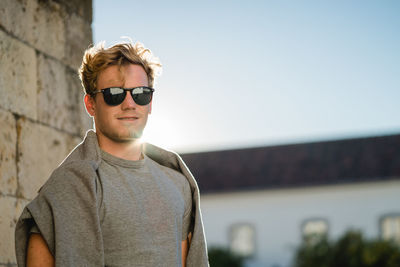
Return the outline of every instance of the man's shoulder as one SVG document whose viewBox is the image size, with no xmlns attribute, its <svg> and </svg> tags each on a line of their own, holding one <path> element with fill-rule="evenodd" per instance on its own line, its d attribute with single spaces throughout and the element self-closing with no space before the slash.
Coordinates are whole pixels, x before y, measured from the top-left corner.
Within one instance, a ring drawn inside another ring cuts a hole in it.
<svg viewBox="0 0 400 267">
<path fill-rule="evenodd" d="M 96 170 L 92 164 L 88 161 L 67 161 L 69 162 L 64 162 L 53 171 L 49 178 L 39 191 L 43 191 L 48 190 L 54 188 L 64 188 L 72 186 L 80 186 L 84 184 L 92 184 L 92 180 L 96 178 Z"/>
<path fill-rule="evenodd" d="M 148 143 L 144 143 L 143 150 L 144 148 L 144 153 L 150 158 L 159 164 L 179 171 L 180 170 L 179 163 L 181 159 L 179 155 L 176 152 L 162 148 L 153 144 Z"/>
<path fill-rule="evenodd" d="M 162 171 L 162 172 L 171 177 L 176 177 L 177 179 L 181 179 L 184 181 L 186 181 L 187 180 L 185 176 L 178 170 L 169 166 L 165 166 L 150 158 L 149 159 L 150 163 L 149 166 L 150 168 L 154 166 L 155 166 Z"/>
<path fill-rule="evenodd" d="M 150 161 L 152 166 L 153 165 L 158 168 L 166 175 L 178 185 L 185 190 L 190 190 L 191 185 L 190 178 L 182 172 L 182 164 L 184 164 L 179 154 L 173 151 L 169 150 L 147 143 L 146 142 L 146 146 L 145 150 Z"/>
<path fill-rule="evenodd" d="M 186 165 L 181 156 L 177 153 L 173 151 L 165 149 L 149 143 L 144 143 L 144 151 L 146 155 L 161 165 L 168 167 L 181 173 L 192 182 L 193 180 L 193 184 L 197 184 L 187 165 Z"/>
</svg>

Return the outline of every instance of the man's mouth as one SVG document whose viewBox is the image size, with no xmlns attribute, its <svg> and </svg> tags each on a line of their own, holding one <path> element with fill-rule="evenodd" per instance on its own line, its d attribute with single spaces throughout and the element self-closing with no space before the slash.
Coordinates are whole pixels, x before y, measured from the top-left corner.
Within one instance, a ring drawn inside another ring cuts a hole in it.
<svg viewBox="0 0 400 267">
<path fill-rule="evenodd" d="M 118 120 L 135 120 L 139 118 L 136 117 L 120 117 L 122 118 L 118 118 Z"/>
</svg>

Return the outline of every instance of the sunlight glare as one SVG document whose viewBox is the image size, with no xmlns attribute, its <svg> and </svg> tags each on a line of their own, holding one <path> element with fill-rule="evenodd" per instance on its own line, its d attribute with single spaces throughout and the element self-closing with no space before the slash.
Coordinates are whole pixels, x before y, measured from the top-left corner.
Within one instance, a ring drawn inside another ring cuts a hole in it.
<svg viewBox="0 0 400 267">
<path fill-rule="evenodd" d="M 166 149 L 171 150 L 176 150 L 177 147 L 181 147 L 184 142 L 182 138 L 182 131 L 176 122 L 176 121 L 160 116 L 154 115 L 148 120 L 146 128 L 142 137 L 142 142 L 147 142 Z"/>
</svg>

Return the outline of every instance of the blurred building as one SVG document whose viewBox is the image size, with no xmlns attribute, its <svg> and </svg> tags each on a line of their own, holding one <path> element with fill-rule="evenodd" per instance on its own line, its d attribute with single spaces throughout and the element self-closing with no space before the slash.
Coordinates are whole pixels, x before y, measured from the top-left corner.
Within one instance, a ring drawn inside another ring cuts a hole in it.
<svg viewBox="0 0 400 267">
<path fill-rule="evenodd" d="M 202 210 L 207 241 L 209 247 L 217 245 L 227 247 L 238 253 L 248 257 L 247 266 L 290 266 L 296 248 L 301 242 L 304 235 L 315 233 L 327 234 L 329 238 L 335 239 L 349 229 L 359 229 L 368 238 L 400 239 L 400 135 L 387 136 L 254 148 L 187 154 L 181 155 L 198 181 L 202 197 Z"/>
</svg>

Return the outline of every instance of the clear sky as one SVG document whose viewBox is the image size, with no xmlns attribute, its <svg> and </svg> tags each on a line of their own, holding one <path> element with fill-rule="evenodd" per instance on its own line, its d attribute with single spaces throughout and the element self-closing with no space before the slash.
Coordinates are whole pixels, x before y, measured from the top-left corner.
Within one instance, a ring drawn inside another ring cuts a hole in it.
<svg viewBox="0 0 400 267">
<path fill-rule="evenodd" d="M 372 1 L 368 0 L 310 1 L 234 1 L 205 0 L 201 1 L 116 1 L 94 0 L 93 36 L 95 42 L 105 40 L 107 46 L 122 40 L 120 36 L 128 36 L 150 48 L 163 64 L 163 72 L 155 88 L 153 107 L 145 133 L 145 140 L 181 153 L 294 143 L 400 133 L 400 1 L 394 0 Z"/>
</svg>

